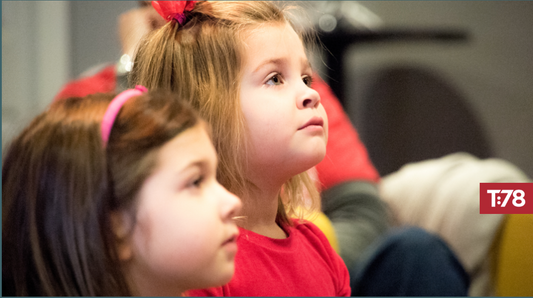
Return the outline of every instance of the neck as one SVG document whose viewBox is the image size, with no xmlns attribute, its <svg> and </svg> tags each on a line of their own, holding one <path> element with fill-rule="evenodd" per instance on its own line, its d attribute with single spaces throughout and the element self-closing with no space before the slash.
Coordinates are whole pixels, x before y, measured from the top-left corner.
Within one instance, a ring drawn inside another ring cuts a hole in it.
<svg viewBox="0 0 533 298">
<path fill-rule="evenodd" d="M 176 283 L 170 284 L 162 284 L 157 282 L 152 279 L 147 277 L 145 272 L 140 272 L 135 268 L 129 267 L 128 274 L 128 279 L 133 296 L 165 296 L 170 297 L 183 296 L 186 290 L 180 286 Z"/>
<path fill-rule="evenodd" d="M 273 186 L 269 187 L 265 186 L 260 187 L 255 184 L 251 184 L 247 189 L 247 193 L 241 196 L 244 203 L 240 215 L 246 217 L 239 223 L 241 227 L 267 237 L 281 239 L 287 237 L 282 228 L 276 223 L 276 219 L 278 207 L 278 196 L 282 185 Z"/>
</svg>

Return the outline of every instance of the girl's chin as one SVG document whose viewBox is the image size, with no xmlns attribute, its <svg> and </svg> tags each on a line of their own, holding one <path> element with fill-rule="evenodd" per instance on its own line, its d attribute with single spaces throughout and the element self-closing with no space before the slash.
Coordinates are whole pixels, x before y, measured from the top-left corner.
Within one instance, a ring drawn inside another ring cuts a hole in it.
<svg viewBox="0 0 533 298">
<path fill-rule="evenodd" d="M 304 172 L 310 169 L 318 164 L 324 159 L 325 155 L 325 148 L 323 151 L 316 154 L 310 155 L 308 157 L 299 159 L 298 164 L 298 172 L 297 174 Z"/>
<path fill-rule="evenodd" d="M 324 145 L 325 146 L 321 146 L 315 150 L 314 150 L 312 154 L 309 154 L 310 163 L 312 163 L 311 167 L 314 166 L 315 166 L 319 163 L 325 158 L 326 152 L 326 146 Z"/>
</svg>

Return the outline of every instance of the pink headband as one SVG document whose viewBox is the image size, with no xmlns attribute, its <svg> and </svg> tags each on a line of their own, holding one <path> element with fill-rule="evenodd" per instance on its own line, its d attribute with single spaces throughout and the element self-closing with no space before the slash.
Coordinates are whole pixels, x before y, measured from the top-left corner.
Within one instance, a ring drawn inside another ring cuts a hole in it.
<svg viewBox="0 0 533 298">
<path fill-rule="evenodd" d="M 190 11 L 194 8 L 196 1 L 152 1 L 152 5 L 155 9 L 167 22 L 173 19 L 177 21 L 182 26 L 186 18 L 184 13 Z"/>
<path fill-rule="evenodd" d="M 112 100 L 107 109 L 104 115 L 101 125 L 101 133 L 102 139 L 104 143 L 104 147 L 106 146 L 108 141 L 111 129 L 118 113 L 125 102 L 132 97 L 140 95 L 147 91 L 145 87 L 140 85 L 136 85 L 135 89 L 129 89 L 124 91 L 119 94 Z"/>
</svg>

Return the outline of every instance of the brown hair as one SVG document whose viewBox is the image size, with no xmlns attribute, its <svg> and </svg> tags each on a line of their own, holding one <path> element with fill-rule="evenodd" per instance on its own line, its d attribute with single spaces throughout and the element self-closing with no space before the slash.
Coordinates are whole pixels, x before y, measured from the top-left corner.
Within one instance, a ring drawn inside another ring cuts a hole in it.
<svg viewBox="0 0 533 298">
<path fill-rule="evenodd" d="M 167 88 L 176 92 L 199 110 L 201 116 L 212 126 L 214 144 L 219 156 L 218 179 L 228 190 L 242 197 L 246 194 L 247 181 L 245 175 L 247 155 L 246 124 L 240 106 L 240 80 L 244 47 L 242 40 L 249 30 L 264 24 L 290 24 L 285 10 L 267 1 L 216 1 L 197 3 L 192 11 L 186 13 L 186 21 L 183 26 L 173 20 L 144 39 L 139 46 L 129 80 L 131 85 L 139 84 L 151 88 Z M 296 215 L 296 210 L 305 211 L 303 194 L 306 190 L 312 199 L 312 209 L 318 208 L 319 198 L 317 188 L 305 172 L 291 178 L 282 188 L 280 195 L 277 221 L 291 225 L 289 217 Z"/>
<path fill-rule="evenodd" d="M 192 109 L 169 93 L 151 92 L 129 99 L 120 111 L 112 129 L 107 149 L 103 145 L 100 132 L 100 123 L 113 94 L 98 94 L 80 98 L 70 98 L 52 103 L 48 110 L 37 116 L 21 134 L 13 140 L 5 156 L 2 168 L 2 206 L 3 294 L 29 296 L 121 296 L 132 295 L 117 255 L 117 241 L 111 225 L 110 214 L 115 211 L 132 209 L 137 191 L 155 165 L 154 155 L 161 146 L 181 132 L 197 123 L 198 117 Z"/>
</svg>

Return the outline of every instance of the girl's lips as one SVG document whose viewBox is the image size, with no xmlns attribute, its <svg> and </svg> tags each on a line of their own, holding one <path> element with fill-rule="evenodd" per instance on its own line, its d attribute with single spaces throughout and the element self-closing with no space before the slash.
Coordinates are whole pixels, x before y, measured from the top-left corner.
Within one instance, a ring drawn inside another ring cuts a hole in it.
<svg viewBox="0 0 533 298">
<path fill-rule="evenodd" d="M 238 248 L 237 247 L 237 243 L 238 233 L 233 235 L 224 242 L 223 241 L 222 248 L 232 256 L 235 256 L 236 253 Z"/>
<path fill-rule="evenodd" d="M 238 237 L 238 233 L 236 233 L 234 234 L 221 244 L 223 245 L 221 246 L 224 246 L 228 244 L 236 243 Z"/>
<path fill-rule="evenodd" d="M 318 126 L 323 127 L 324 122 L 322 118 L 316 116 L 312 118 L 306 123 L 297 130 L 301 130 L 309 126 Z"/>
</svg>

